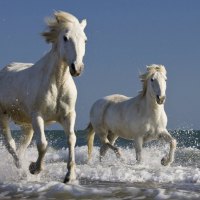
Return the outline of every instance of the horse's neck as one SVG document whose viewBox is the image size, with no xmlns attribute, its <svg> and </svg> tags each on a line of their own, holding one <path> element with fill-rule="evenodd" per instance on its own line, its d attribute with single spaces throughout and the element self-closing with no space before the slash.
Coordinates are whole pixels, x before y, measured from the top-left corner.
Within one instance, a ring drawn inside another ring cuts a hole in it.
<svg viewBox="0 0 200 200">
<path fill-rule="evenodd" d="M 44 73 L 44 77 L 46 77 L 46 84 L 49 85 L 53 84 L 57 86 L 57 88 L 60 88 L 68 78 L 70 75 L 68 66 L 61 60 L 59 56 L 54 49 L 51 49 L 42 59 L 38 61 L 38 66 L 40 67 L 41 71 L 41 73 Z"/>
<path fill-rule="evenodd" d="M 147 94 L 143 97 L 141 102 L 144 110 L 145 110 L 146 114 L 153 117 L 157 118 L 158 116 L 158 119 L 164 110 L 164 106 L 162 105 L 158 105 L 152 97 L 147 93 L 145 93 Z"/>
</svg>

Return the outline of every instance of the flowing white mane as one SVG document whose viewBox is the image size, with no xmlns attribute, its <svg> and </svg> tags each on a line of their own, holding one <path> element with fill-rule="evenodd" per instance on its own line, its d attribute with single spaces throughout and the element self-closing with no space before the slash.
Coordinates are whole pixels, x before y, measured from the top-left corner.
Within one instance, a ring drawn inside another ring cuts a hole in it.
<svg viewBox="0 0 200 200">
<path fill-rule="evenodd" d="M 54 17 L 47 18 L 46 21 L 48 31 L 43 32 L 42 35 L 45 39 L 47 43 L 54 43 L 58 37 L 58 35 L 60 32 L 61 31 L 67 28 L 68 28 L 69 24 L 73 23 L 78 24 L 79 22 L 77 18 L 71 14 L 70 14 L 66 12 L 61 11 L 58 11 L 54 12 Z"/>
<path fill-rule="evenodd" d="M 141 81 L 143 84 L 142 91 L 139 92 L 143 98 L 145 96 L 147 89 L 147 80 L 151 77 L 157 72 L 163 73 L 161 74 L 163 75 L 165 79 L 167 79 L 166 76 L 167 72 L 164 66 L 163 65 L 159 65 L 153 64 L 149 66 L 147 66 L 147 72 L 143 74 L 142 73 L 139 77 Z"/>
</svg>

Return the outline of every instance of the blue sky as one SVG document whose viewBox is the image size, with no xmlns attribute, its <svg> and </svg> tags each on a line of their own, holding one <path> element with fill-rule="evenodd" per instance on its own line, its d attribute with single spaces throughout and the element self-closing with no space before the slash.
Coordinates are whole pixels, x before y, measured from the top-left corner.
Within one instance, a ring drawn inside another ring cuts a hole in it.
<svg viewBox="0 0 200 200">
<path fill-rule="evenodd" d="M 18 1 L 6 0 L 0 0 L 0 68 L 13 61 L 24 62 L 35 62 L 43 56 L 50 48 L 39 34 L 45 29 L 44 17 L 52 15 L 54 10 L 61 10 L 69 12 L 77 16 L 80 20 L 86 18 L 88 23 L 86 28 L 86 32 L 88 39 L 84 61 L 85 65 L 85 70 L 82 76 L 74 79 L 78 89 L 77 114 L 76 129 L 83 129 L 87 125 L 89 118 L 89 111 L 92 104 L 99 98 L 109 94 L 118 93 L 130 96 L 136 96 L 141 87 L 138 77 L 139 72 L 145 71 L 145 66 L 153 63 L 165 65 L 168 72 L 167 93 L 167 99 L 165 107 L 168 117 L 168 129 L 200 129 L 200 47 L 200 1 L 196 0 L 191 1 L 187 0 L 170 0 L 166 1 L 156 0 L 103 0 L 99 1 L 91 0 L 45 0 L 41 1 L 37 0 L 33 1 L 22 0 Z M 49 128 L 61 128 L 55 125 Z"/>
</svg>

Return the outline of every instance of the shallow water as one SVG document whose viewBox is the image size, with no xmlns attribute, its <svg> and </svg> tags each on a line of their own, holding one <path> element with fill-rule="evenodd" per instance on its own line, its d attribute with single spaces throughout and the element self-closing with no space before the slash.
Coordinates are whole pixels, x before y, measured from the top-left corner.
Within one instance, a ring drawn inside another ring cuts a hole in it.
<svg viewBox="0 0 200 200">
<path fill-rule="evenodd" d="M 152 143 L 144 148 L 144 161 L 141 165 L 136 164 L 135 157 L 134 145 L 132 141 L 119 140 L 116 144 L 120 147 L 123 154 L 123 159 L 117 159 L 114 153 L 109 150 L 102 162 L 99 162 L 99 142 L 96 140 L 91 162 L 87 164 L 87 149 L 85 145 L 84 133 L 79 132 L 76 150 L 76 157 L 78 181 L 70 185 L 63 184 L 62 182 L 67 171 L 66 166 L 68 151 L 65 147 L 66 140 L 63 131 L 52 131 L 47 133 L 47 137 L 49 141 L 49 148 L 46 155 L 46 166 L 43 172 L 38 175 L 31 175 L 28 170 L 29 163 L 37 158 L 37 149 L 34 143 L 28 149 L 24 158 L 21 170 L 17 169 L 14 165 L 11 157 L 1 144 L 0 155 L 2 161 L 0 164 L 0 199 L 200 199 L 200 171 L 199 132 L 195 131 L 175 131 L 172 133 L 177 139 L 179 143 L 175 157 L 175 162 L 169 167 L 165 167 L 160 164 L 161 159 L 170 148 L 164 143 Z M 17 133 L 14 133 L 14 136 L 18 142 Z"/>
</svg>

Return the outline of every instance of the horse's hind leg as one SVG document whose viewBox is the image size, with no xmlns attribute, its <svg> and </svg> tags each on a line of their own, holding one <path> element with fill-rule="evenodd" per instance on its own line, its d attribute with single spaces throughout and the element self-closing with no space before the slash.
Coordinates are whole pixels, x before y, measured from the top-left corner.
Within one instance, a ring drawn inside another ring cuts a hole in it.
<svg viewBox="0 0 200 200">
<path fill-rule="evenodd" d="M 23 134 L 22 135 L 20 143 L 20 146 L 18 150 L 18 154 L 20 159 L 22 159 L 24 156 L 25 151 L 30 143 L 32 139 L 33 135 L 33 130 L 31 125 L 23 125 L 25 126 L 21 126 L 21 130 Z"/>
<path fill-rule="evenodd" d="M 107 143 L 108 147 L 113 150 L 117 157 L 118 158 L 122 157 L 121 156 L 121 153 L 118 147 L 115 146 L 109 143 Z"/>
<path fill-rule="evenodd" d="M 106 144 L 108 143 L 104 143 L 100 148 L 100 161 L 101 163 L 102 159 L 105 155 L 109 148 L 110 147 Z"/>
<path fill-rule="evenodd" d="M 121 156 L 121 153 L 118 147 L 116 147 L 111 144 L 109 143 L 111 142 L 106 142 L 108 143 L 105 143 L 101 146 L 100 151 L 100 162 L 105 155 L 109 148 L 113 150 L 118 158 L 122 157 Z"/>
<path fill-rule="evenodd" d="M 71 112 L 61 120 L 61 123 L 64 129 L 65 133 L 67 136 L 68 140 L 69 156 L 67 165 L 68 171 L 65 177 L 64 182 L 65 183 L 70 182 L 76 180 L 76 176 L 75 169 L 76 165 L 75 164 L 75 152 L 76 136 L 74 130 L 75 121 L 76 115 L 75 111 L 73 112 Z"/>
<path fill-rule="evenodd" d="M 100 162 L 103 156 L 105 156 L 105 155 L 109 148 L 113 150 L 118 158 L 121 157 L 121 152 L 120 154 L 119 148 L 115 147 L 114 144 L 116 140 L 119 137 L 114 134 L 115 133 L 109 132 L 107 136 L 107 138 L 101 138 L 101 140 L 103 144 L 100 149 Z"/>
<path fill-rule="evenodd" d="M 44 161 L 44 157 L 47 150 L 47 144 L 48 144 L 45 136 L 44 127 L 44 121 L 40 114 L 39 113 L 35 113 L 32 117 L 32 125 L 34 132 L 34 133 L 36 136 L 36 140 L 38 152 L 38 158 L 36 162 L 32 162 L 29 167 L 29 170 L 31 174 L 36 174 L 41 173 L 39 172 L 43 169 Z"/>
<path fill-rule="evenodd" d="M 115 141 L 117 140 L 118 136 L 111 132 L 109 132 L 108 137 L 107 137 L 110 143 L 109 146 L 115 153 L 118 158 L 122 157 L 121 156 L 121 153 L 118 147 L 114 146 Z"/>
<path fill-rule="evenodd" d="M 16 152 L 16 147 L 14 139 L 12 137 L 11 132 L 9 127 L 8 116 L 6 115 L 2 115 L 4 116 L 0 116 L 1 119 L 0 124 L 0 131 L 3 136 L 4 142 L 7 149 L 9 153 L 13 156 L 15 164 L 17 168 L 20 168 L 20 164 L 19 159 Z"/>
<path fill-rule="evenodd" d="M 114 145 L 115 142 L 118 137 L 118 136 L 111 132 L 110 131 L 107 137 L 110 143 L 110 144 Z"/>
</svg>

